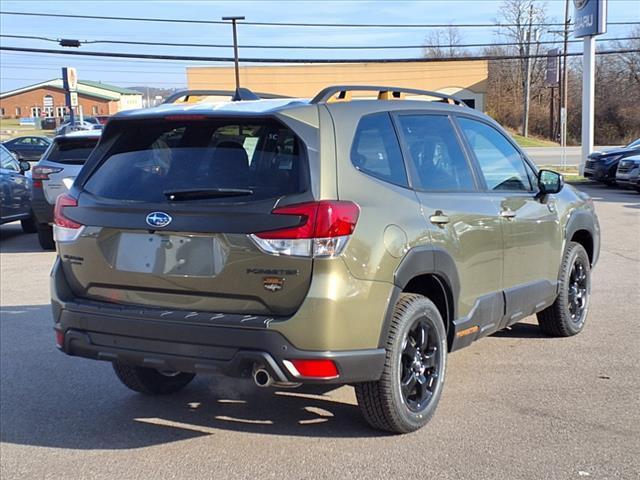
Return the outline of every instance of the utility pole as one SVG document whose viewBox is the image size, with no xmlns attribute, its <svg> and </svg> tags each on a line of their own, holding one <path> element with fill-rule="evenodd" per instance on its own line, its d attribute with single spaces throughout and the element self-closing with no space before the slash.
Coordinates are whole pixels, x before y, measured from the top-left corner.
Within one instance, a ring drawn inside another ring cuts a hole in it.
<svg viewBox="0 0 640 480">
<path fill-rule="evenodd" d="M 528 137 L 528 124 L 529 116 L 530 94 L 531 72 L 531 61 L 530 57 L 532 33 L 533 11 L 533 4 L 531 4 L 529 11 L 529 24 L 527 36 L 527 44 L 526 53 L 527 57 L 525 61 L 525 69 L 524 102 L 523 124 L 522 133 L 524 137 Z"/>
<path fill-rule="evenodd" d="M 564 31 L 563 54 L 562 81 L 562 94 L 560 99 L 559 119 L 561 148 L 562 146 L 561 162 L 564 168 L 566 166 L 566 151 L 567 129 L 568 79 L 568 67 L 567 62 L 569 27 L 570 23 L 569 12 L 569 6 L 570 0 L 565 0 L 565 12 Z"/>
<path fill-rule="evenodd" d="M 238 46 L 237 39 L 237 20 L 245 20 L 245 16 L 228 16 L 226 17 L 222 17 L 223 21 L 232 21 L 233 37 L 234 58 L 235 74 L 235 83 L 236 93 L 238 93 L 240 87 L 239 66 Z"/>
</svg>

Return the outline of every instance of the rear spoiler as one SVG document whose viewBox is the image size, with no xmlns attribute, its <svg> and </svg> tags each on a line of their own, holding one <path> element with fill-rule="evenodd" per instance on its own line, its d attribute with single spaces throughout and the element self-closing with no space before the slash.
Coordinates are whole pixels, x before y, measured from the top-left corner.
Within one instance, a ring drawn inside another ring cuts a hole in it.
<svg viewBox="0 0 640 480">
<path fill-rule="evenodd" d="M 266 99 L 291 98 L 286 96 L 266 93 L 255 93 L 246 88 L 240 88 L 236 90 L 182 90 L 174 93 L 165 99 L 163 104 L 186 103 L 198 103 L 202 97 L 230 97 L 230 101 L 244 101 Z"/>
</svg>

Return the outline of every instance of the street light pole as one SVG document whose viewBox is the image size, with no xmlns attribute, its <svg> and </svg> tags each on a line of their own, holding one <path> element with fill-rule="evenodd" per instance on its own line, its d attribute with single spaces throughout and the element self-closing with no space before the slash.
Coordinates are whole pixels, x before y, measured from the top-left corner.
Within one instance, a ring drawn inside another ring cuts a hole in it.
<svg viewBox="0 0 640 480">
<path fill-rule="evenodd" d="M 530 107 L 530 98 L 531 76 L 531 58 L 530 60 L 531 47 L 533 14 L 533 5 L 530 5 L 529 16 L 529 23 L 527 35 L 527 46 L 526 53 L 527 57 L 525 61 L 525 69 L 524 104 L 522 134 L 524 137 L 528 136 L 529 111 Z"/>
<path fill-rule="evenodd" d="M 235 77 L 235 81 L 236 93 L 238 92 L 240 87 L 239 66 L 238 46 L 237 41 L 237 20 L 245 20 L 245 16 L 229 16 L 227 17 L 222 17 L 223 21 L 232 21 L 233 39 L 234 57 Z"/>
</svg>

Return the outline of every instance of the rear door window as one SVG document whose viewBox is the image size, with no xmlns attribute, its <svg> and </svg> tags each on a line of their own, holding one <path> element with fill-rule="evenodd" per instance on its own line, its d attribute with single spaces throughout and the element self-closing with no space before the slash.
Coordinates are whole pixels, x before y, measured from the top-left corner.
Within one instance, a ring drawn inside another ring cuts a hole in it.
<svg viewBox="0 0 640 480">
<path fill-rule="evenodd" d="M 83 165 L 99 141 L 99 137 L 74 138 L 66 137 L 62 137 L 55 140 L 46 156 L 46 160 L 58 163 L 78 165 Z"/>
<path fill-rule="evenodd" d="M 210 200 L 215 198 L 235 196 L 240 200 L 256 200 L 301 193 L 308 189 L 308 173 L 304 148 L 292 130 L 274 120 L 238 121 L 204 119 L 200 120 L 170 121 L 122 122 L 118 126 L 122 130 L 114 148 L 84 184 L 85 190 L 95 195 L 111 199 L 147 202 L 165 202 L 169 200 Z"/>
<path fill-rule="evenodd" d="M 366 116 L 361 119 L 356 130 L 351 151 L 351 159 L 354 166 L 363 172 L 387 182 L 402 186 L 408 185 L 405 167 L 398 140 L 389 114 L 385 112 Z"/>
<path fill-rule="evenodd" d="M 398 118 L 405 144 L 417 175 L 416 188 L 427 191 L 472 191 L 476 189 L 471 170 L 449 117 L 442 115 L 437 115 L 417 114 L 419 115 L 400 115 Z"/>
</svg>

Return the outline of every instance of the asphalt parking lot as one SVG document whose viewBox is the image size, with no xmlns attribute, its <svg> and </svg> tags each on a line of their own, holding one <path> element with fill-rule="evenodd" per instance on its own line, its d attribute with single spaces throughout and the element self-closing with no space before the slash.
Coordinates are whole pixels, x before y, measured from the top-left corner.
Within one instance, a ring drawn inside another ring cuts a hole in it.
<svg viewBox="0 0 640 480">
<path fill-rule="evenodd" d="M 424 429 L 409 435 L 391 436 L 369 429 L 359 415 L 352 389 L 259 390 L 250 383 L 204 376 L 176 395 L 153 398 L 132 393 L 118 382 L 109 364 L 65 356 L 55 349 L 48 300 L 48 273 L 55 254 L 40 251 L 35 235 L 22 235 L 18 224 L 2 225 L 0 248 L 0 352 L 0 476 L 3 480 L 37 478 L 186 478 L 310 478 L 569 479 L 573 478 L 632 479 L 640 477 L 640 195 L 599 186 L 580 187 L 594 197 L 602 228 L 601 258 L 594 273 L 591 310 L 584 333 L 569 339 L 542 338 L 532 318 L 450 356 L 447 384 L 434 420 Z"/>
</svg>

